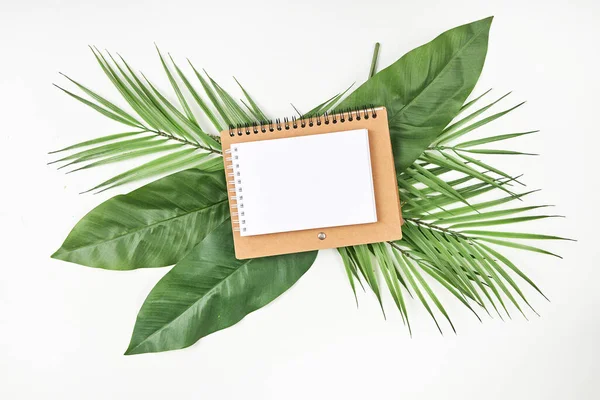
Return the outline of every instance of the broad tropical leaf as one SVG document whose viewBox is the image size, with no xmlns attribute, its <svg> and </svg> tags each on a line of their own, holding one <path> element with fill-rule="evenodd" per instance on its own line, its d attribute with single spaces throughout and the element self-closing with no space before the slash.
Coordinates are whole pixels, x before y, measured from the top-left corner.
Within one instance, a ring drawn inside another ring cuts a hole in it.
<svg viewBox="0 0 600 400">
<path fill-rule="evenodd" d="M 445 32 L 430 42 L 409 52 L 393 64 L 376 74 L 339 104 L 338 109 L 354 108 L 372 104 L 387 107 L 390 131 L 397 173 L 402 172 L 412 164 L 458 113 L 477 82 L 486 57 L 489 31 L 492 20 L 492 16 Z"/>
<path fill-rule="evenodd" d="M 311 252 L 243 260 L 236 260 L 234 253 L 231 223 L 228 219 L 210 234 L 170 271 L 162 278 L 148 296 L 138 315 L 127 354 L 135 354 L 170 350 L 188 347 L 204 336 L 228 327 L 238 322 L 248 314 L 266 305 L 288 289 L 308 270 L 315 260 L 317 252 Z"/>
<path fill-rule="evenodd" d="M 163 178 L 124 195 L 114 197 L 95 208 L 77 223 L 60 248 L 51 257 L 92 267 L 115 270 L 129 270 L 139 268 L 161 267 L 175 264 L 209 233 L 229 217 L 229 212 L 224 174 L 220 171 L 209 173 L 194 169 L 190 169 Z"/>
</svg>

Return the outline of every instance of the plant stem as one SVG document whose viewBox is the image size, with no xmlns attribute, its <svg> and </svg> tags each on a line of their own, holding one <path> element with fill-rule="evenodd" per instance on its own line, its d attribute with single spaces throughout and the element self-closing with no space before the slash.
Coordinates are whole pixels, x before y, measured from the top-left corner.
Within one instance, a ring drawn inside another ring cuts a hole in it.
<svg viewBox="0 0 600 400">
<path fill-rule="evenodd" d="M 169 133 L 163 132 L 162 131 L 145 128 L 150 132 L 154 133 L 160 136 L 165 137 L 172 140 L 178 141 L 187 145 L 191 146 L 208 151 L 212 153 L 222 155 L 222 152 L 218 150 L 205 146 L 199 144 L 180 137 L 175 136 Z"/>
<path fill-rule="evenodd" d="M 399 251 L 404 255 L 409 258 L 414 260 L 417 261 L 417 259 L 411 254 L 407 250 L 403 249 L 399 246 L 393 242 L 389 241 L 386 242 L 392 247 Z"/>
<path fill-rule="evenodd" d="M 425 226 L 429 228 L 441 231 L 450 235 L 455 236 L 468 241 L 470 242 L 471 240 L 472 239 L 455 231 L 440 226 L 425 222 L 421 220 L 413 218 L 406 218 L 405 221 L 409 221 L 414 223 L 418 225 Z"/>
<path fill-rule="evenodd" d="M 439 145 L 431 145 L 425 150 L 436 151 L 450 150 L 454 151 L 459 150 L 454 147 Z"/>
<path fill-rule="evenodd" d="M 376 42 L 374 50 L 371 65 L 369 74 L 369 78 L 373 77 L 375 75 L 376 71 L 376 67 L 378 56 L 380 46 L 380 42 Z"/>
</svg>

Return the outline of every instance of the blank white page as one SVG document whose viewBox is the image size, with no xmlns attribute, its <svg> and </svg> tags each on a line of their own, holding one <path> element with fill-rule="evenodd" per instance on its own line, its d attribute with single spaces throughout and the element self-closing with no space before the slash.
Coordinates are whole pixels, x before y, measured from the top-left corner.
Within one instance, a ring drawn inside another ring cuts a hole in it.
<svg viewBox="0 0 600 400">
<path fill-rule="evenodd" d="M 312 229 L 370 223 L 377 221 L 367 128 L 347 131 L 233 144 L 231 148 L 241 236 L 247 236 Z"/>
</svg>

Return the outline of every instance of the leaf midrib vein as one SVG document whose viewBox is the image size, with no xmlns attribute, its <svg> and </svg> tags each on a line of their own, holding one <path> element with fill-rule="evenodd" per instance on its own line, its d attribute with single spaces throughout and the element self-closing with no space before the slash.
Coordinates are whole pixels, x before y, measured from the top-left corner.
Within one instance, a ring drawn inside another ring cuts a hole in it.
<svg viewBox="0 0 600 400">
<path fill-rule="evenodd" d="M 223 203 L 227 201 L 227 197 L 225 199 L 202 208 L 197 208 L 187 212 L 169 218 L 136 228 L 114 237 L 100 242 L 91 243 L 84 246 L 78 247 L 65 251 L 69 253 L 81 250 L 90 247 L 108 243 L 126 236 L 134 234 L 142 230 L 150 228 L 170 221 L 178 218 L 182 218 L 194 213 L 200 212 L 209 208 L 214 207 Z"/>
<path fill-rule="evenodd" d="M 421 92 L 420 92 L 410 101 L 393 115 L 388 120 L 393 120 L 407 108 L 413 104 L 421 95 L 429 89 L 434 82 L 436 82 L 454 60 L 482 33 L 484 29 L 483 28 L 474 34 L 472 38 L 467 41 L 457 52 L 455 52 L 442 69 L 425 87 Z"/>
<path fill-rule="evenodd" d="M 132 348 L 128 349 L 128 352 L 137 348 L 149 340 L 155 335 L 163 331 L 167 327 L 175 322 L 184 315 L 197 304 L 201 301 L 207 296 L 212 293 L 229 278 L 236 273 L 242 268 L 246 266 L 251 263 L 254 259 L 249 259 L 235 269 L 230 273 L 224 277 L 214 286 L 204 293 L 172 320 L 168 321 L 159 328 L 157 329 L 151 334 L 145 338 Z"/>
</svg>

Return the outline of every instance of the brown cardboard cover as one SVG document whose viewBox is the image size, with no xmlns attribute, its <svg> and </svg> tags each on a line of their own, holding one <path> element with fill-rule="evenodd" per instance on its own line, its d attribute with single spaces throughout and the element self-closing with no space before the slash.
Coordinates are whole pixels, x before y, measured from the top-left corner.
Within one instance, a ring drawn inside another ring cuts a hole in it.
<svg viewBox="0 0 600 400">
<path fill-rule="evenodd" d="M 224 152 L 230 149 L 231 144 L 334 132 L 358 129 L 368 129 L 376 207 L 378 221 L 374 223 L 260 235 L 242 237 L 237 230 L 238 226 L 233 217 L 235 253 L 238 259 L 243 259 L 354 245 L 397 240 L 402 238 L 400 202 L 387 118 L 387 110 L 383 108 L 376 108 L 377 117 L 364 118 L 364 111 L 357 111 L 361 116 L 360 120 L 349 121 L 345 113 L 345 121 L 341 123 L 339 113 L 336 118 L 338 122 L 333 125 L 333 115 L 329 116 L 329 124 L 323 123 L 325 118 L 321 117 L 322 123 L 319 127 L 313 117 L 313 126 L 309 127 L 307 118 L 305 128 L 301 128 L 301 121 L 297 120 L 298 127 L 294 129 L 290 120 L 288 130 L 281 121 L 281 130 L 276 129 L 277 124 L 273 124 L 274 132 L 269 132 L 267 124 L 267 132 L 254 134 L 252 125 L 249 134 L 245 134 L 246 128 L 241 128 L 243 134 L 231 136 L 229 129 L 221 132 L 222 147 Z M 235 201 L 230 198 L 230 212 L 236 212 Z M 228 189 L 235 189 L 231 177 L 227 176 Z M 317 237 L 322 232 L 327 235 L 323 241 Z M 230 161 L 225 161 L 226 166 L 231 165 Z M 308 154 L 306 162 L 311 162 Z"/>
</svg>

